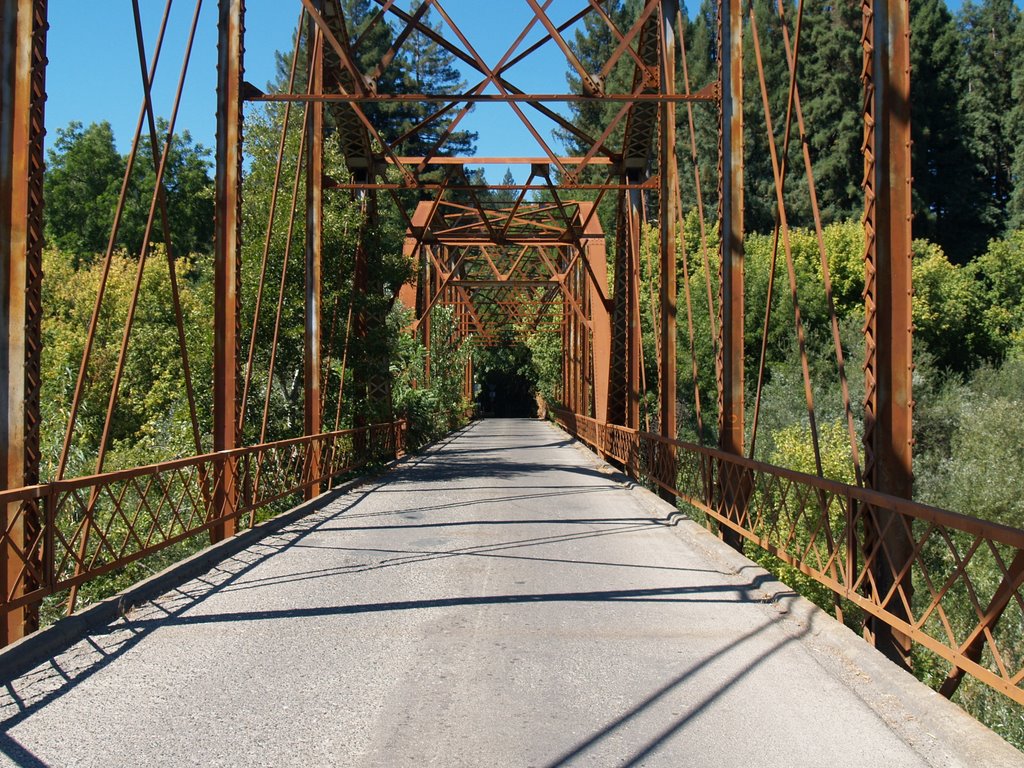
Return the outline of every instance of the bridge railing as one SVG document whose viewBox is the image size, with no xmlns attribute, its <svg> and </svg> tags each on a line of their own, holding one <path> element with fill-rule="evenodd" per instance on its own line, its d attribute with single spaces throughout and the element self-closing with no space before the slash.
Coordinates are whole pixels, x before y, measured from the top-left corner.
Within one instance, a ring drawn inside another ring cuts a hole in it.
<svg viewBox="0 0 1024 768">
<path fill-rule="evenodd" d="M 371 462 L 400 456 L 404 451 L 407 423 L 401 421 L 274 442 L 89 477 L 59 481 L 0 493 L 3 527 L 0 531 L 0 552 L 7 552 L 6 577 L 0 597 L 0 621 L 15 610 L 67 591 L 75 592 L 83 584 L 235 520 L 239 529 L 255 524 L 257 511 L 356 471 Z"/>
<path fill-rule="evenodd" d="M 613 459 L 640 481 L 665 490 L 704 514 L 708 524 L 736 532 L 869 615 L 882 620 L 952 665 L 941 692 L 951 696 L 965 671 L 1019 703 L 1024 703 L 1024 531 L 957 513 L 740 457 L 714 449 L 608 424 L 565 411 L 552 410 L 557 424 L 607 458 Z M 913 545 L 903 558 L 886 548 L 886 534 L 891 526 L 900 526 Z"/>
</svg>

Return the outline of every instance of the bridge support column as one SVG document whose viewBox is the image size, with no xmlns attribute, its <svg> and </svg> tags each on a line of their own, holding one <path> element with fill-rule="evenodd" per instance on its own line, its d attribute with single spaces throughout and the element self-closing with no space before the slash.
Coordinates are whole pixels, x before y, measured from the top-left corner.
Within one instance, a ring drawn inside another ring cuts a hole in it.
<svg viewBox="0 0 1024 768">
<path fill-rule="evenodd" d="M 323 101 L 307 102 L 305 116 L 307 128 L 306 159 L 305 308 L 304 371 L 304 434 L 308 436 L 319 435 L 322 431 L 321 397 L 321 288 L 323 209 L 323 144 L 324 110 Z M 308 23 L 309 50 L 307 63 L 310 69 L 311 94 L 320 95 L 323 89 L 323 64 L 322 37 L 315 20 L 311 17 Z M 321 469 L 320 446 L 315 442 L 310 444 L 306 460 L 306 470 L 310 478 L 319 477 Z M 304 495 L 307 500 L 314 498 L 320 494 L 320 483 L 315 483 L 307 488 Z"/>
<path fill-rule="evenodd" d="M 242 141 L 243 109 L 242 94 L 244 18 L 244 0 L 219 0 L 218 85 L 216 180 L 214 349 L 213 446 L 215 451 L 228 451 L 238 446 L 237 380 L 240 264 Z M 215 474 L 212 516 L 223 517 L 234 514 L 238 506 L 237 466 L 232 459 L 222 463 Z M 233 516 L 211 528 L 211 537 L 215 542 L 231 536 L 236 532 L 237 520 Z"/>
<path fill-rule="evenodd" d="M 4 443 L 4 459 L 0 466 L 0 490 L 38 483 L 39 374 L 41 289 L 43 156 L 47 17 L 47 0 L 0 0 L 0 302 L 0 430 Z M 34 502 L 6 504 L 0 507 L 0 600 L 19 599 L 38 587 L 44 579 L 39 508 Z M 38 604 L 30 604 L 0 614 L 0 647 L 38 629 Z"/>
<path fill-rule="evenodd" d="M 866 336 L 864 444 L 866 482 L 874 490 L 906 498 L 912 498 L 912 433 L 911 174 L 909 0 L 865 0 L 865 56 L 867 60 L 865 142 Z M 872 574 L 871 598 L 900 621 L 907 619 L 912 590 L 909 564 L 914 548 L 911 520 L 899 514 L 868 509 L 865 516 L 865 556 Z M 906 667 L 910 665 L 911 641 L 904 633 L 874 617 L 867 622 L 866 635 L 888 658 Z"/>
<path fill-rule="evenodd" d="M 676 105 L 672 101 L 661 104 L 660 168 L 661 172 L 660 205 L 660 244 L 661 364 L 659 372 L 660 413 L 660 433 L 673 440 L 677 434 L 676 397 L 676 311 L 677 300 L 676 248 L 678 213 L 676 202 L 678 175 L 675 159 L 676 141 Z M 676 58 L 675 27 L 678 9 L 678 0 L 661 0 L 662 92 L 667 95 L 675 95 Z"/>
<path fill-rule="evenodd" d="M 744 413 L 744 152 L 743 127 L 743 5 L 741 0 L 724 0 L 721 4 L 721 139 L 722 145 L 721 168 L 721 341 L 720 348 L 721 398 L 719 432 L 720 449 L 741 456 L 745 454 Z M 745 478 L 730 476 L 720 470 L 718 476 L 721 510 L 730 519 L 739 520 L 746 510 Z M 725 541 L 738 550 L 742 549 L 742 537 L 732 529 L 721 525 L 720 534 Z"/>
<path fill-rule="evenodd" d="M 600 221 L 596 215 L 591 216 L 593 203 L 580 203 L 579 218 L 587 224 L 582 234 L 583 261 L 585 266 L 584 274 L 588 312 L 591 323 L 592 374 L 594 417 L 601 423 L 609 422 L 610 375 L 612 362 L 612 322 L 609 306 L 606 244 Z"/>
<path fill-rule="evenodd" d="M 636 188 L 620 192 L 617 225 L 614 294 L 612 300 L 612 339 L 609 384 L 608 422 L 635 429 L 639 427 L 640 362 L 639 339 L 640 317 L 639 303 L 640 239 L 642 193 Z M 638 174 L 631 172 L 622 177 L 632 183 L 638 182 Z"/>
</svg>

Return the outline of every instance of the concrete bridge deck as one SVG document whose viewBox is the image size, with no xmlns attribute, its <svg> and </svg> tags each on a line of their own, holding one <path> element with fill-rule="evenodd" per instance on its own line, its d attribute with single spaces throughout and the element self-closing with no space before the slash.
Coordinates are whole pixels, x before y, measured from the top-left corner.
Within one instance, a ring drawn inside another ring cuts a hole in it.
<svg viewBox="0 0 1024 768">
<path fill-rule="evenodd" d="M 672 508 L 627 482 L 546 423 L 524 420 L 481 421 L 371 483 L 333 498 L 326 505 L 90 636 L 0 690 L 0 764 L 90 766 L 130 765 L 275 766 L 895 766 L 1020 764 L 1021 755 L 957 709 L 889 665 L 857 638 L 694 525 L 673 517 Z"/>
</svg>

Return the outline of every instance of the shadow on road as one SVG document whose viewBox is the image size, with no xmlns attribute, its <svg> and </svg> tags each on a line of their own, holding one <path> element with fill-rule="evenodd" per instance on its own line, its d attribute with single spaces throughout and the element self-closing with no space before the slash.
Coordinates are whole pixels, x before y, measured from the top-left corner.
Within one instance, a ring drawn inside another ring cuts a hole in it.
<svg viewBox="0 0 1024 768">
<path fill-rule="evenodd" d="M 482 504 L 501 506 L 538 498 L 550 499 L 569 495 L 621 492 L 623 486 L 604 473 L 578 465 L 558 466 L 517 462 L 490 457 L 475 461 L 465 458 L 479 451 L 443 449 L 447 441 L 370 486 L 335 497 L 332 503 L 291 524 L 155 600 L 143 604 L 113 624 L 93 632 L 82 641 L 15 679 L 0 679 L 0 755 L 20 765 L 40 766 L 45 764 L 9 734 L 12 728 L 115 662 L 160 627 L 260 621 L 301 621 L 317 617 L 441 609 L 462 606 L 545 603 L 699 603 L 736 604 L 762 602 L 763 573 L 740 583 L 710 583 L 690 586 L 607 590 L 572 590 L 510 594 L 464 594 L 425 599 L 199 614 L 191 612 L 216 594 L 273 587 L 285 583 L 331 578 L 449 558 L 497 558 L 604 568 L 707 573 L 711 582 L 720 571 L 556 556 L 540 547 L 584 539 L 637 534 L 673 525 L 676 518 L 608 517 L 545 518 L 421 521 L 421 513 Z M 550 535 L 516 538 L 467 547 L 405 548 L 358 547 L 344 537 L 371 530 L 462 529 L 473 526 L 513 530 L 552 523 L 579 529 Z M 550 764 L 560 767 L 581 757 L 687 681 L 702 667 L 732 652 L 775 623 L 770 620 L 749 634 L 707 656 Z M 554 469 L 574 474 L 580 486 L 516 485 L 516 493 L 423 505 L 423 485 L 457 480 L 461 490 L 494 488 L 484 480 L 531 477 Z M 293 548 L 324 548 L 356 554 L 358 562 L 328 568 L 256 578 L 249 574 L 262 564 Z M 748 663 L 737 675 L 721 681 L 716 690 L 661 733 L 655 734 L 626 764 L 638 764 L 765 659 L 795 639 L 789 636 Z M 396 497 L 401 509 L 363 513 L 361 504 L 370 494 L 405 493 L 418 500 L 413 506 Z M 314 534 L 338 533 L 344 546 L 324 545 Z M 382 525 L 361 524 L 357 521 L 382 517 L 395 519 Z M 460 441 L 479 437 L 464 432 L 456 436 Z M 565 443 L 545 443 L 553 449 Z"/>
</svg>

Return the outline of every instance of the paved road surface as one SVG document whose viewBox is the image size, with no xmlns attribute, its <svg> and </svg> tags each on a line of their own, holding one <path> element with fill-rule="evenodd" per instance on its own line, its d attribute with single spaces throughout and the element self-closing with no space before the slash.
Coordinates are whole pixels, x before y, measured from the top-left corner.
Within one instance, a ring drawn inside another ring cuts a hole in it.
<svg viewBox="0 0 1024 768">
<path fill-rule="evenodd" d="M 379 480 L 333 500 L 329 505 L 105 629 L 0 692 L 0 763 L 82 766 L 766 766 L 901 766 L 986 764 L 976 745 L 992 744 L 992 761 L 1011 753 L 966 717 L 934 704 L 913 681 L 886 682 L 884 664 L 858 666 L 859 638 L 807 611 L 756 568 L 724 553 L 718 542 L 689 523 L 670 524 L 667 507 L 643 490 L 633 489 L 550 425 L 528 420 L 491 420 L 472 427 Z"/>
</svg>

